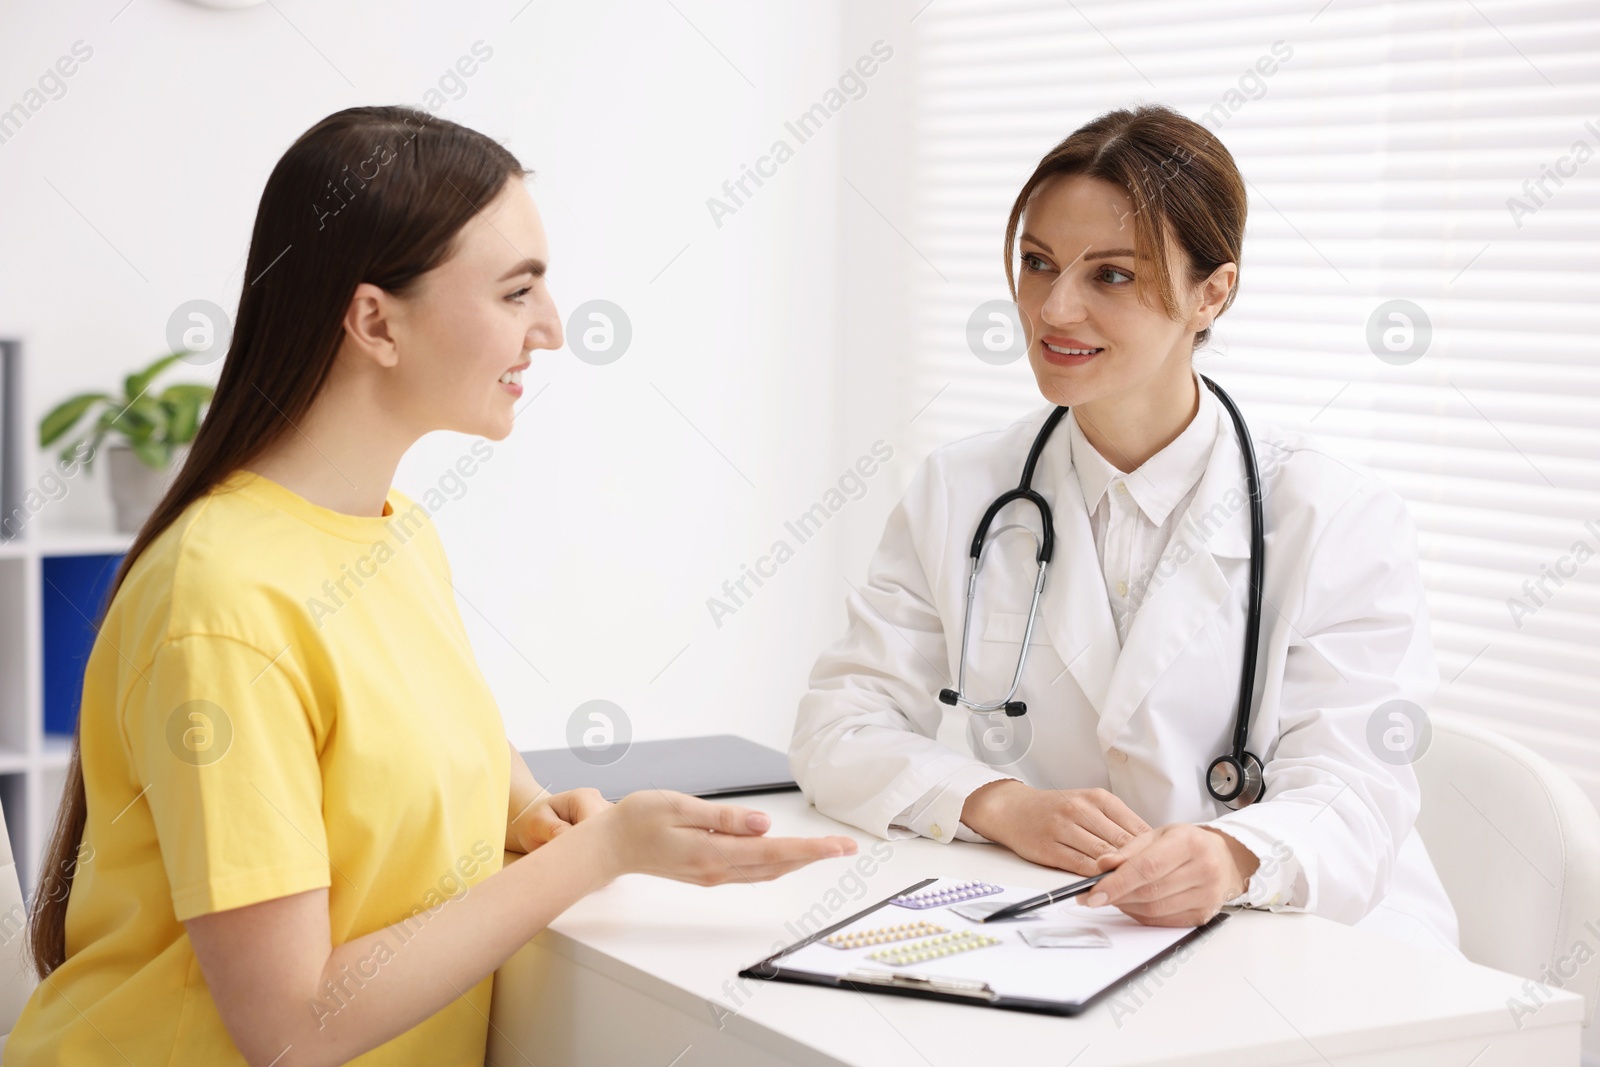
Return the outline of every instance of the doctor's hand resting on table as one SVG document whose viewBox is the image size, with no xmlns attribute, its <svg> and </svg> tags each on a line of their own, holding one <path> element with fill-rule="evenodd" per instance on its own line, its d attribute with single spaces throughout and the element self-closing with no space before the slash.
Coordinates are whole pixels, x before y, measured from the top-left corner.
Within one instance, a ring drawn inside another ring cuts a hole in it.
<svg viewBox="0 0 1600 1067">
<path fill-rule="evenodd" d="M 1225 901 L 1242 893 L 1260 861 L 1233 837 L 1212 828 L 1176 823 L 1153 830 L 1122 801 L 1106 789 L 1040 790 L 1013 779 L 1002 779 L 977 788 L 966 800 L 960 820 L 965 826 L 1033 862 L 1086 876 L 1127 867 L 1073 900 L 1087 906 L 1115 905 L 1127 914 L 1151 925 L 1191 926 L 1206 922 Z"/>
<path fill-rule="evenodd" d="M 1196 370 L 1196 355 L 1238 292 L 1248 200 L 1245 182 L 1226 146 L 1207 128 L 1168 107 L 1152 105 L 1101 114 L 1049 150 L 1017 194 L 1004 227 L 1005 271 L 1021 330 L 967 331 L 969 345 L 1016 336 L 1045 404 L 1004 428 L 943 444 L 920 463 L 888 518 L 865 580 L 846 595 L 847 631 L 819 656 L 798 710 L 789 758 L 797 783 L 821 813 L 881 836 L 996 843 L 1037 864 L 1103 880 L 1075 900 L 1088 907 L 1112 906 L 1145 925 L 1201 925 L 1229 906 L 1308 912 L 1459 954 L 1455 913 L 1414 825 L 1422 802 L 1411 751 L 1395 752 L 1385 731 L 1422 734 L 1438 681 L 1413 521 L 1400 494 L 1304 432 L 1250 423 L 1225 390 Z M 1322 342 L 1301 339 L 1253 360 L 1292 360 Z"/>
</svg>

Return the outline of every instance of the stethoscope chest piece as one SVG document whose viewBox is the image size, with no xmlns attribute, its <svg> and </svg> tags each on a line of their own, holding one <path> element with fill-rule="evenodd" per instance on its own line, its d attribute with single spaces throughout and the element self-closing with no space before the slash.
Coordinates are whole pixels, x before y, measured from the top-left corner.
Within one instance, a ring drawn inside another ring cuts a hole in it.
<svg viewBox="0 0 1600 1067">
<path fill-rule="evenodd" d="M 1220 756 L 1210 765 L 1207 782 L 1208 789 L 1213 797 L 1235 809 L 1246 807 L 1260 799 L 1264 788 L 1264 774 L 1262 765 L 1256 755 L 1245 751 L 1242 762 L 1230 754 Z"/>
</svg>

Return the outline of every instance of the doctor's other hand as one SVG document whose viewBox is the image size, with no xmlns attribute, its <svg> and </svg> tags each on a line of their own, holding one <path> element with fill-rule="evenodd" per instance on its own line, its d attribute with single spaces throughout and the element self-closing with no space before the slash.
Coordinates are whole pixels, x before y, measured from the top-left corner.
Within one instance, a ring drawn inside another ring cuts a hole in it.
<svg viewBox="0 0 1600 1067">
<path fill-rule="evenodd" d="M 767 815 L 738 805 L 715 803 L 683 793 L 660 790 L 645 790 L 628 795 L 607 810 L 573 828 L 570 834 L 594 834 L 598 839 L 604 867 L 611 878 L 624 873 L 651 874 L 704 886 L 735 882 L 771 880 L 818 860 L 855 854 L 858 844 L 848 836 L 803 838 L 763 836 L 771 824 Z"/>
<path fill-rule="evenodd" d="M 1008 847 L 1019 856 L 1030 861 L 1085 876 L 1099 873 L 1098 858 L 1109 851 L 1128 847 L 1141 835 L 1152 833 L 1151 828 L 1120 799 L 1103 788 L 1056 790 L 1036 789 L 1016 779 L 1006 779 L 984 784 L 966 798 L 960 821 L 982 836 Z"/>
<path fill-rule="evenodd" d="M 521 846 L 520 851 L 529 852 L 582 821 L 611 807 L 598 790 L 591 788 L 580 788 L 553 794 L 547 794 L 528 806 L 514 818 L 509 829 L 509 836 Z"/>
<path fill-rule="evenodd" d="M 1160 926 L 1197 926 L 1215 917 L 1224 902 L 1244 892 L 1260 861 L 1245 845 L 1218 829 L 1191 824 L 1177 823 L 1163 826 L 1118 851 L 1102 855 L 1098 861 L 1099 871 L 1113 871 L 1076 901 L 1085 906 L 1113 905 L 1142 924 Z"/>
</svg>

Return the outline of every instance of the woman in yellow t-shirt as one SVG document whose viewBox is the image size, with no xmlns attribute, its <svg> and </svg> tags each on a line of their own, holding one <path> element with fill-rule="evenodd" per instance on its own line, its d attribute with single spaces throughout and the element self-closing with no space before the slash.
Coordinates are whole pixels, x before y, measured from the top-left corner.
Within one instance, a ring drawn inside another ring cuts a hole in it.
<svg viewBox="0 0 1600 1067">
<path fill-rule="evenodd" d="M 316 124 L 293 144 L 267 179 L 254 228 L 236 324 L 214 399 L 182 472 L 135 540 L 118 573 L 89 661 L 64 802 L 32 907 L 31 948 L 40 979 L 5 1047 L 5 1064 L 481 1064 L 494 968 L 581 896 L 630 871 L 704 884 L 776 877 L 817 859 L 854 852 L 851 838 L 767 839 L 765 815 L 680 794 L 642 792 L 610 806 L 592 789 L 546 795 L 511 746 L 460 622 L 446 558 L 426 507 L 390 486 L 401 456 L 421 435 L 441 428 L 498 440 L 510 433 L 528 353 L 562 346 L 562 324 L 545 286 L 546 238 L 517 160 L 491 138 L 411 108 L 348 108 Z M 490 455 L 482 440 L 457 462 L 464 472 Z M 530 854 L 502 870 L 503 848 Z"/>
</svg>

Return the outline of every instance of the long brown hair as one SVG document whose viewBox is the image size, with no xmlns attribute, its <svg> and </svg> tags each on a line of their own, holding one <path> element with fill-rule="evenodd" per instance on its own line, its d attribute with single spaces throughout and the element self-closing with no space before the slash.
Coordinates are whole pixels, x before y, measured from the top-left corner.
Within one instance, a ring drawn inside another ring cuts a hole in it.
<svg viewBox="0 0 1600 1067">
<path fill-rule="evenodd" d="M 355 107 L 329 115 L 301 135 L 278 161 L 265 185 L 254 224 L 235 324 L 214 396 L 181 470 L 135 538 L 117 571 L 95 627 L 98 632 L 121 585 L 140 554 L 194 502 L 300 422 L 325 382 L 343 337 L 342 321 L 357 284 L 367 282 L 393 293 L 404 293 L 420 276 L 447 260 L 463 225 L 503 190 L 508 179 L 530 174 L 500 143 L 462 126 L 407 107 Z M 88 812 L 78 743 L 82 718 L 75 733 L 64 794 L 31 905 L 29 947 L 35 969 L 42 980 L 66 960 L 66 912 Z"/>
<path fill-rule="evenodd" d="M 1136 108 L 1109 111 L 1073 132 L 1045 155 L 1016 197 L 1005 230 L 1005 270 L 1010 293 L 1016 297 L 1013 261 L 1020 218 L 1033 195 L 1046 180 L 1060 176 L 1079 175 L 1106 181 L 1123 189 L 1131 200 L 1136 252 L 1154 261 L 1156 294 L 1168 317 L 1179 315 L 1171 266 L 1166 255 L 1165 233 L 1169 231 L 1189 258 L 1188 286 L 1198 284 L 1224 263 L 1240 264 L 1247 209 L 1247 190 L 1231 154 L 1207 127 L 1163 105 L 1143 105 Z M 1142 299 L 1152 303 L 1146 273 L 1135 274 L 1135 288 Z M 1230 307 L 1238 291 L 1238 275 L 1218 315 Z M 1204 345 L 1210 335 L 1210 326 L 1195 333 L 1194 348 Z"/>
</svg>

